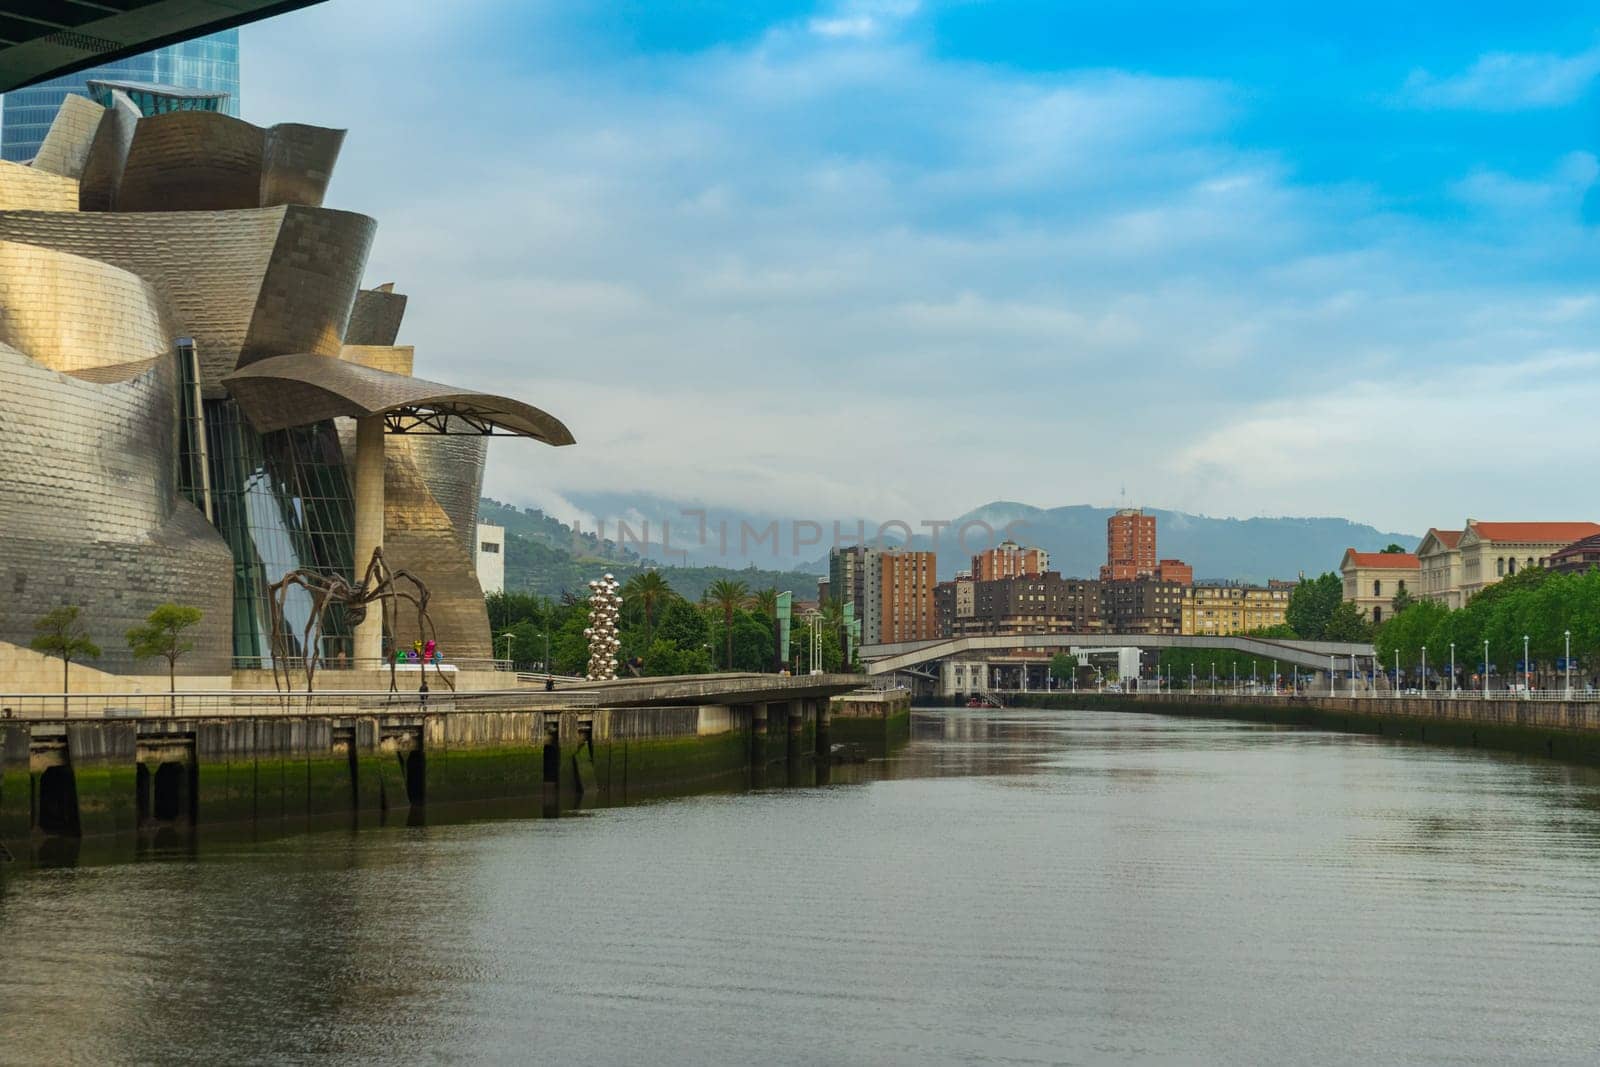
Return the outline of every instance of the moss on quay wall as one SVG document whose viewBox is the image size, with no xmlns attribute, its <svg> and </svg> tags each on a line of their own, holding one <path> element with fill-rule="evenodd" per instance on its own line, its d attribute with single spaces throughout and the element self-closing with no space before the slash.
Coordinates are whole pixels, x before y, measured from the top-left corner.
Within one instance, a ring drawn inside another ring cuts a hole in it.
<svg viewBox="0 0 1600 1067">
<path fill-rule="evenodd" d="M 1123 711 L 1289 725 L 1374 735 L 1403 740 L 1522 753 L 1600 767 L 1600 730 L 1563 728 L 1536 721 L 1517 721 L 1518 713 L 1525 712 L 1531 702 L 1475 700 L 1464 696 L 1448 703 L 1449 716 L 1428 713 L 1443 704 L 1442 700 L 1398 701 L 1391 707 L 1383 699 L 1295 698 L 1240 701 L 1205 695 L 1116 695 L 1090 694 L 1028 694 L 1018 697 L 1016 707 Z"/>
</svg>

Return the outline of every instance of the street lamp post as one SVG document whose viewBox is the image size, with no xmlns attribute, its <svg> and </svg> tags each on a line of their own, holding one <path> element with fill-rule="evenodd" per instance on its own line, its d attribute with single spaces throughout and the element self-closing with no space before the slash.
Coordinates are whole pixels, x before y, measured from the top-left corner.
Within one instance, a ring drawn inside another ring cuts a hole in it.
<svg viewBox="0 0 1600 1067">
<path fill-rule="evenodd" d="M 1257 680 L 1257 670 L 1256 661 L 1252 659 L 1252 665 L 1251 685 L 1253 694 L 1259 695 L 1259 688 Z"/>
<path fill-rule="evenodd" d="M 505 641 L 506 645 L 505 651 L 502 658 L 508 661 L 511 659 L 511 645 L 515 637 L 514 633 L 508 631 L 501 634 L 498 639 Z"/>
<path fill-rule="evenodd" d="M 1570 700 L 1572 696 L 1571 675 L 1570 629 L 1564 631 L 1565 645 L 1564 671 L 1565 679 L 1565 698 Z"/>
<path fill-rule="evenodd" d="M 1350 691 L 1352 697 L 1356 696 L 1356 658 L 1353 653 L 1350 658 L 1350 670 L 1351 674 Z"/>
<path fill-rule="evenodd" d="M 1421 648 L 1421 687 L 1422 695 L 1426 697 L 1428 695 L 1426 653 L 1426 647 L 1424 644 Z"/>
<path fill-rule="evenodd" d="M 1330 698 L 1335 695 L 1335 677 L 1336 673 L 1335 662 L 1335 657 L 1330 654 L 1329 689 Z"/>
<path fill-rule="evenodd" d="M 1211 692 L 1214 697 L 1216 694 L 1216 679 L 1215 664 L 1213 660 L 1210 666 L 1211 676 Z"/>
<path fill-rule="evenodd" d="M 1456 692 L 1455 643 L 1451 642 L 1449 646 L 1450 652 L 1450 697 L 1454 700 Z"/>
<path fill-rule="evenodd" d="M 1394 673 L 1394 677 L 1392 689 L 1392 695 L 1398 698 L 1401 680 L 1399 664 L 1399 653 L 1397 647 L 1394 656 L 1395 662 Z"/>
<path fill-rule="evenodd" d="M 1486 702 L 1489 698 L 1490 672 L 1491 665 L 1489 661 L 1489 641 L 1485 638 L 1484 645 L 1484 656 L 1482 684 L 1483 698 Z"/>
<path fill-rule="evenodd" d="M 1529 636 L 1525 634 L 1524 639 L 1524 656 L 1523 660 L 1524 670 L 1524 699 L 1531 697 L 1531 668 L 1529 648 Z"/>
</svg>

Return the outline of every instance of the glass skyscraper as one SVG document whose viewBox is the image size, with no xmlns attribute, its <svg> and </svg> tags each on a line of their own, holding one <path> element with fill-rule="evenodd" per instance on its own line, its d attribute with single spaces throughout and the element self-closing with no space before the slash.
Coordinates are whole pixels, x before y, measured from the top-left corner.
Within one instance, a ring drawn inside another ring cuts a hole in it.
<svg viewBox="0 0 1600 1067">
<path fill-rule="evenodd" d="M 88 96 L 87 82 L 93 79 L 112 79 L 227 92 L 230 96 L 221 109 L 229 114 L 238 116 L 239 67 L 238 30 L 230 30 L 116 61 L 3 94 L 3 122 L 0 126 L 0 158 L 21 163 L 34 158 L 64 98 L 70 93 Z"/>
</svg>

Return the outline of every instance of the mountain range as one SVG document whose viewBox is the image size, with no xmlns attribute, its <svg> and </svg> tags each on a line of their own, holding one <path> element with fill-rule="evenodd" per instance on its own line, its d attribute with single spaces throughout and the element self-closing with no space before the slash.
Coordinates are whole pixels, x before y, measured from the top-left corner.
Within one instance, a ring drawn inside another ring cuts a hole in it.
<svg viewBox="0 0 1600 1067">
<path fill-rule="evenodd" d="M 674 500 L 652 494 L 568 493 L 571 503 L 587 512 L 581 523 L 587 531 L 602 525 L 607 538 L 621 537 L 626 547 L 659 562 L 739 568 L 750 566 L 824 574 L 835 520 L 828 518 L 790 518 Z M 1374 552 L 1394 542 L 1413 549 L 1420 535 L 1382 530 L 1338 517 L 1214 517 L 1158 508 L 1144 509 L 1157 517 L 1158 556 L 1181 559 L 1193 566 L 1196 579 L 1231 579 L 1256 582 L 1336 570 L 1346 548 Z M 1116 508 L 1076 505 L 1042 508 L 1011 501 L 994 501 L 952 518 L 936 542 L 921 521 L 911 521 L 910 547 L 936 550 L 941 580 L 968 566 L 971 554 L 1009 533 L 1019 544 L 1040 546 L 1050 552 L 1052 568 L 1070 576 L 1094 577 L 1106 554 L 1106 520 Z M 845 541 L 853 540 L 860 521 L 871 539 L 879 531 L 879 520 L 838 519 Z M 884 535 L 897 544 L 905 541 L 904 528 L 896 523 Z M 965 547 L 958 543 L 956 532 L 971 522 Z"/>
</svg>

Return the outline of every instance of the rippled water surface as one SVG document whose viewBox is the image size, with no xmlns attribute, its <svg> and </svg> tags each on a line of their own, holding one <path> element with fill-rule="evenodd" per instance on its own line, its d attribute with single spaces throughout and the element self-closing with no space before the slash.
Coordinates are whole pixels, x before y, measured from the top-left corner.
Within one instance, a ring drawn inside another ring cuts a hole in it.
<svg viewBox="0 0 1600 1067">
<path fill-rule="evenodd" d="M 575 815 L 303 835 L 264 842 L 209 841 L 139 862 L 9 871 L 0 876 L 0 1061 L 87 1061 L 476 1060 L 590 1063 L 1075 1062 L 1595 1062 L 1600 1059 L 1600 775 L 1560 764 L 1326 733 L 1109 713 L 918 712 L 912 743 L 888 761 L 837 768 L 828 787 L 700 797 Z"/>
</svg>

